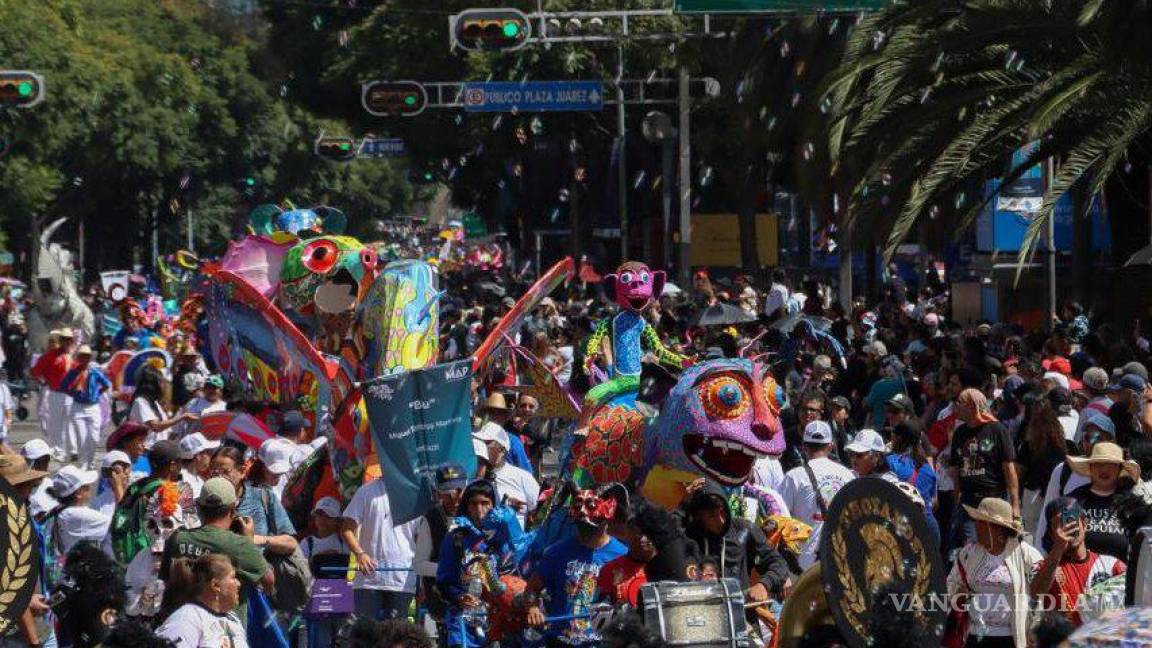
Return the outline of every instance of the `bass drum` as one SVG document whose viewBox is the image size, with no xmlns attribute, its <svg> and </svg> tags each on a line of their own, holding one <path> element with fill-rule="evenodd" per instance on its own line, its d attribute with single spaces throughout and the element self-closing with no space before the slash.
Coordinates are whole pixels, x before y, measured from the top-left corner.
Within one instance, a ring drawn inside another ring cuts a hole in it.
<svg viewBox="0 0 1152 648">
<path fill-rule="evenodd" d="M 1131 607 L 1152 607 L 1152 526 L 1147 526 L 1138 530 L 1133 538 L 1130 551 L 1130 559 L 1126 575 L 1125 605 Z"/>
<path fill-rule="evenodd" d="M 645 584 L 639 590 L 638 609 L 647 625 L 657 630 L 668 646 L 683 647 L 749 647 L 753 644 L 748 632 L 744 609 L 744 596 L 736 579 L 726 578 L 721 580 L 683 583 L 665 581 Z"/>
</svg>

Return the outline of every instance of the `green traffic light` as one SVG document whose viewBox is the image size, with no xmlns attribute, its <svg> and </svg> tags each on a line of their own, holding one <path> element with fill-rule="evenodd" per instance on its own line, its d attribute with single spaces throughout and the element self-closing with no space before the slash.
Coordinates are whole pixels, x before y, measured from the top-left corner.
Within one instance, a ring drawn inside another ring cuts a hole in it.
<svg viewBox="0 0 1152 648">
<path fill-rule="evenodd" d="M 520 27 L 516 22 L 510 21 L 503 24 L 503 33 L 506 38 L 516 38 L 520 32 Z"/>
<path fill-rule="evenodd" d="M 431 181 L 434 179 L 434 175 L 430 172 L 425 172 L 424 175 L 424 179 L 427 181 Z"/>
<path fill-rule="evenodd" d="M 30 97 L 33 93 L 34 85 L 29 81 L 21 81 L 17 86 L 18 95 L 21 97 Z"/>
<path fill-rule="evenodd" d="M 417 99 L 415 95 L 408 95 L 404 97 L 403 101 L 406 106 L 413 106 L 417 104 Z"/>
<path fill-rule="evenodd" d="M 256 182 L 255 178 L 249 177 L 245 179 L 245 184 L 250 187 L 255 186 Z"/>
</svg>

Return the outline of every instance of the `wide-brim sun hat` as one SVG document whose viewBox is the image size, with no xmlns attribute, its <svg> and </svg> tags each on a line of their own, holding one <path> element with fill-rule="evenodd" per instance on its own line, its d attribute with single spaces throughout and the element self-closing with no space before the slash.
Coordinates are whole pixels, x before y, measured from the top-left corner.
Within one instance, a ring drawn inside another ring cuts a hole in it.
<svg viewBox="0 0 1152 648">
<path fill-rule="evenodd" d="M 965 504 L 961 505 L 973 521 L 981 521 L 1005 528 L 1015 534 L 1019 534 L 1020 530 L 1014 521 L 1011 505 L 1004 499 L 989 497 L 981 500 L 976 508 Z"/>
<path fill-rule="evenodd" d="M 1139 484 L 1141 480 L 1141 471 L 1138 463 L 1132 460 L 1125 460 L 1123 456 L 1123 449 L 1115 443 L 1107 442 L 1101 442 L 1093 446 L 1090 456 L 1086 457 L 1067 457 L 1066 460 L 1070 468 L 1076 473 L 1083 476 L 1091 476 L 1091 464 L 1096 463 L 1111 464 L 1121 466 L 1121 475 L 1126 475 Z"/>
</svg>

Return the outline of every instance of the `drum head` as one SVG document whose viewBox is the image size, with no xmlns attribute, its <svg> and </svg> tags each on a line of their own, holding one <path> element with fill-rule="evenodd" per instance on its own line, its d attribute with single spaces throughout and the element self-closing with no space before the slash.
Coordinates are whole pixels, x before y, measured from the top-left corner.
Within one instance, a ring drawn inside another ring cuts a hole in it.
<svg viewBox="0 0 1152 648">
<path fill-rule="evenodd" d="M 938 544 L 922 509 L 894 485 L 880 478 L 860 478 L 847 483 L 829 504 L 828 517 L 822 529 L 820 550 L 824 588 L 838 628 L 853 648 L 863 648 L 872 644 L 870 627 L 873 608 L 880 593 L 900 597 L 898 604 L 907 613 L 900 616 L 917 625 L 934 646 L 940 642 L 948 607 L 939 604 L 946 592 L 945 575 Z"/>
</svg>

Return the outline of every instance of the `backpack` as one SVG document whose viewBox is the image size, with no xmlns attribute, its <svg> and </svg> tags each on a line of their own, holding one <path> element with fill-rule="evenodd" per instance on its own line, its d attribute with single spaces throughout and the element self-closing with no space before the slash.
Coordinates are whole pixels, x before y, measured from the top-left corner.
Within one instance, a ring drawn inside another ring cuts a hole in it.
<svg viewBox="0 0 1152 648">
<path fill-rule="evenodd" d="M 152 478 L 131 485 L 113 515 L 110 532 L 113 551 L 116 559 L 122 565 L 128 565 L 141 550 L 147 549 L 153 543 L 146 527 L 148 500 L 159 488 L 164 481 L 159 478 Z"/>
<path fill-rule="evenodd" d="M 282 555 L 265 552 L 265 558 L 272 568 L 275 578 L 275 590 L 270 598 L 276 609 L 293 613 L 304 608 L 309 602 L 313 581 L 311 566 L 298 545 L 291 554 Z M 272 513 L 270 506 L 269 489 L 259 488 L 260 498 L 265 511 L 271 536 L 279 535 L 275 517 Z"/>
</svg>

